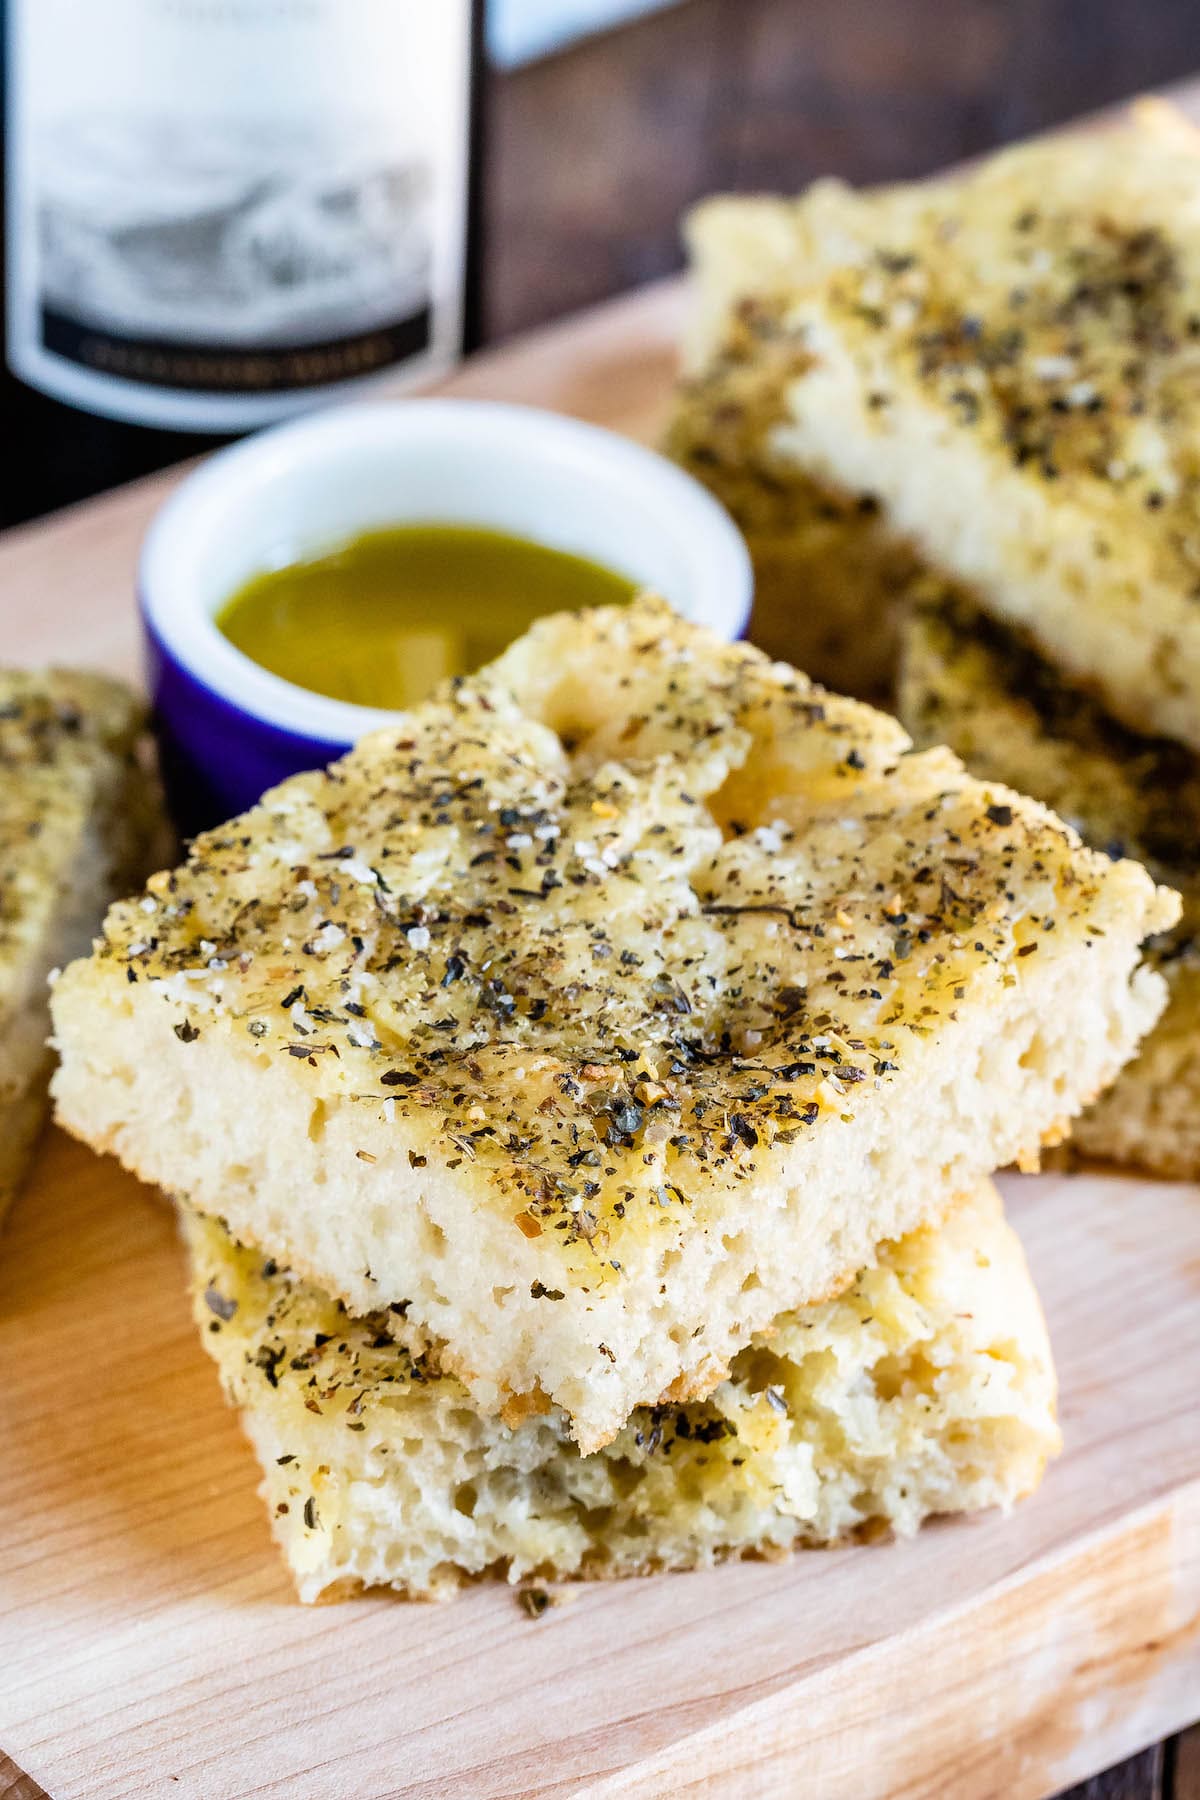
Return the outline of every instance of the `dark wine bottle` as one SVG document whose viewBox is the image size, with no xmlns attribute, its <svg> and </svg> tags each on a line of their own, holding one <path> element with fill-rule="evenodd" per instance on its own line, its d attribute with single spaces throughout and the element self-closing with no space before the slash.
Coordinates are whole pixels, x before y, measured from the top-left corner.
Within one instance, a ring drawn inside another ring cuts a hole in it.
<svg viewBox="0 0 1200 1800">
<path fill-rule="evenodd" d="M 5 0 L 4 266 L 5 368 L 0 377 L 0 411 L 9 452 L 0 494 L 0 525 L 8 525 L 84 497 L 319 403 L 349 396 L 380 375 L 415 383 L 445 370 L 478 339 L 483 0 Z"/>
</svg>

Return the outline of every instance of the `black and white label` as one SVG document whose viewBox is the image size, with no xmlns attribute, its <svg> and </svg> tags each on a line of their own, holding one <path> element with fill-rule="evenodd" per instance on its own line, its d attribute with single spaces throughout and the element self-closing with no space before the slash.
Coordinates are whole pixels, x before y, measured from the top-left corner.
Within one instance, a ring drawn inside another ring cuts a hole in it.
<svg viewBox="0 0 1200 1800">
<path fill-rule="evenodd" d="M 280 417 L 385 369 L 423 378 L 452 363 L 461 340 L 470 85 L 470 0 L 28 0 L 9 0 L 7 352 L 13 372 L 32 386 L 88 411 L 176 430 L 241 431 Z"/>
</svg>

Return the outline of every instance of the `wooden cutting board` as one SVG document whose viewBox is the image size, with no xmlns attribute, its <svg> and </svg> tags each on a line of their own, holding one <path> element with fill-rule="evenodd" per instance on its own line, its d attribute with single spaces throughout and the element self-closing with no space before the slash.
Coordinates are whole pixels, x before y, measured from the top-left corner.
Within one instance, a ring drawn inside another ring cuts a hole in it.
<svg viewBox="0 0 1200 1800">
<path fill-rule="evenodd" d="M 814 1800 L 1038 1800 L 1192 1721 L 1200 1712 L 1200 1189 L 1097 1176 L 1014 1178 L 1005 1187 L 1046 1304 L 1060 1365 L 1066 1451 L 1039 1494 L 1012 1517 L 945 1522 L 908 1543 L 803 1555 L 787 1566 L 761 1565 L 576 1590 L 535 1621 L 505 1586 L 480 1587 L 444 1608 L 373 1599 L 308 1611 L 294 1603 L 255 1495 L 256 1470 L 192 1329 L 170 1214 L 160 1199 L 52 1132 L 0 1249 L 0 1796 L 117 1797 L 482 1800 L 483 1796 L 810 1796 Z M 170 478 L 146 483 L 0 542 L 0 592 L 6 660 L 87 662 L 130 673 L 137 665 L 132 590 L 137 543 Z M 478 361 L 449 383 L 453 391 L 545 403 L 652 439 L 665 409 L 682 298 L 668 283 Z"/>
</svg>

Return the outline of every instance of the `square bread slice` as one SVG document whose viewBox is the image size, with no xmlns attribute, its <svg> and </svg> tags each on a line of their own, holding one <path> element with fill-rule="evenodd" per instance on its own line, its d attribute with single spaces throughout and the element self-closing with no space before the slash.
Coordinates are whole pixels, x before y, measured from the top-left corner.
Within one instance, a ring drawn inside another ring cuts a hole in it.
<svg viewBox="0 0 1200 1800">
<path fill-rule="evenodd" d="M 272 1529 L 305 1602 L 385 1586 L 415 1597 L 448 1596 L 469 1576 L 611 1577 L 707 1566 L 730 1557 L 766 1555 L 892 1530 L 911 1535 L 928 1515 L 1008 1506 L 1034 1488 L 1059 1445 L 1051 1352 L 1036 1292 L 996 1191 L 986 1183 L 937 1229 L 924 1229 L 889 1247 L 839 1298 L 786 1315 L 737 1355 L 727 1379 L 704 1402 L 638 1409 L 606 1450 L 581 1458 L 559 1410 L 511 1427 L 481 1413 L 420 1332 L 395 1335 L 391 1317 L 355 1318 L 320 1291 L 234 1241 L 219 1222 L 184 1210 L 197 1323 L 259 1459 Z"/>
<path fill-rule="evenodd" d="M 43 1122 L 50 1065 L 48 976 L 52 970 L 88 951 L 110 901 L 147 875 L 152 842 L 164 849 L 154 783 L 145 766 L 143 705 L 124 687 L 98 676 L 54 671 L 42 673 L 0 672 L 0 1216 L 6 1210 Z"/>
<path fill-rule="evenodd" d="M 786 420 L 772 432 L 773 453 L 844 492 L 875 495 L 891 530 L 911 541 L 931 568 L 969 587 L 987 612 L 1028 632 L 1066 675 L 1100 694 L 1109 712 L 1136 731 L 1170 736 L 1200 750 L 1200 347 L 1200 134 L 1168 108 L 1151 104 L 1122 129 L 1043 142 L 998 155 L 964 178 L 863 198 L 873 213 L 874 245 L 797 294 L 788 321 L 813 360 L 786 393 Z"/>
<path fill-rule="evenodd" d="M 1200 1179 L 1200 757 L 1179 743 L 1136 735 L 1112 720 L 1092 698 L 1063 679 L 1028 642 L 986 617 L 962 592 L 928 579 L 917 585 L 902 634 L 899 692 L 900 716 L 918 743 L 948 743 L 975 774 L 1033 792 L 1068 820 L 1089 843 L 1111 855 L 1132 855 L 1183 895 L 1180 926 L 1152 941 L 1147 957 L 1164 975 L 1171 995 L 1163 1016 L 1114 1084 L 1075 1124 L 1071 1143 L 1087 1155 L 1135 1164 L 1174 1178 Z"/>
<path fill-rule="evenodd" d="M 968 776 L 949 751 L 913 755 L 898 723 L 645 602 L 543 620 L 484 674 L 455 684 L 324 772 L 294 777 L 243 817 L 197 840 L 186 864 L 110 913 L 97 953 L 65 972 L 54 992 L 58 1116 L 65 1127 L 269 1251 L 361 1314 L 396 1307 L 433 1336 L 483 1412 L 563 1407 L 585 1452 L 611 1439 L 636 1405 L 704 1395 L 725 1378 L 730 1358 L 782 1311 L 836 1293 L 885 1239 L 902 1236 L 998 1165 L 1036 1155 L 1115 1074 L 1162 1009 L 1163 979 L 1139 966 L 1141 941 L 1174 923 L 1179 901 L 1135 864 L 1095 855 L 1042 806 Z"/>
</svg>

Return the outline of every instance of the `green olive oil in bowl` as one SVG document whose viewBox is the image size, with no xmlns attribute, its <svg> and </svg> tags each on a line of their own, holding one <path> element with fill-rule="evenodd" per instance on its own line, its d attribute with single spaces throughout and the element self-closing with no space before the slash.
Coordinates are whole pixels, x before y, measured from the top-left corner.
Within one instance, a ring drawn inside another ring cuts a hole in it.
<svg viewBox="0 0 1200 1800">
<path fill-rule="evenodd" d="M 222 635 L 262 668 L 310 691 L 369 708 L 402 709 L 420 702 L 442 678 L 473 671 L 496 656 L 542 614 L 630 600 L 636 584 L 598 563 L 523 538 L 484 528 L 428 523 L 368 531 L 319 556 L 257 574 L 234 593 L 216 616 Z"/>
</svg>

